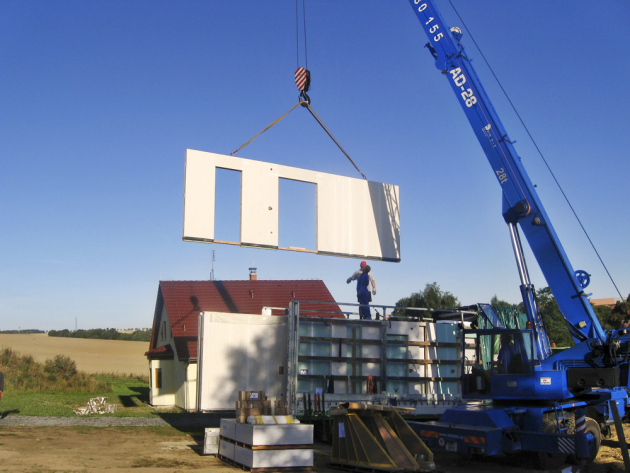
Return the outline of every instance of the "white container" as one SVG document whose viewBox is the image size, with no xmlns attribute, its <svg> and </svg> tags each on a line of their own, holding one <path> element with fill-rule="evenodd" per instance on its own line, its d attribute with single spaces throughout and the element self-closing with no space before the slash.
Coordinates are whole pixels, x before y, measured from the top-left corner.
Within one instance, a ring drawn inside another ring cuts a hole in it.
<svg viewBox="0 0 630 473">
<path fill-rule="evenodd" d="M 204 448 L 203 453 L 206 455 L 215 455 L 219 453 L 220 428 L 205 428 Z"/>
</svg>

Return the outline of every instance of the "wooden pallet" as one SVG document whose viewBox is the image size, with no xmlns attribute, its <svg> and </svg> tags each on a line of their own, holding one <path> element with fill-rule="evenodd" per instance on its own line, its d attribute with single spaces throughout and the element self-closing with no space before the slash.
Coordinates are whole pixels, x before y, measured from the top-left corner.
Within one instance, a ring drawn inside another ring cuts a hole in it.
<svg viewBox="0 0 630 473">
<path fill-rule="evenodd" d="M 299 471 L 309 471 L 313 470 L 313 467 L 276 467 L 254 468 L 249 467 L 236 462 L 222 455 L 218 454 L 217 458 L 230 465 L 241 469 L 247 471 L 254 473 L 259 472 L 284 471 L 288 472 Z"/>
</svg>

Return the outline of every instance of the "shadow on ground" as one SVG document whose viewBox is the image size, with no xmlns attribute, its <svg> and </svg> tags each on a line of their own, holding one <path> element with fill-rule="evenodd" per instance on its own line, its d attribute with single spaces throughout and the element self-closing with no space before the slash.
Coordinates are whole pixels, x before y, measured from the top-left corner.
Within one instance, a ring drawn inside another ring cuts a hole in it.
<svg viewBox="0 0 630 473">
<path fill-rule="evenodd" d="M 12 409 L 14 410 L 3 411 L 5 412 L 0 412 L 0 419 L 4 419 L 5 418 L 9 415 L 14 414 L 19 414 L 21 410 L 17 409 Z"/>
<path fill-rule="evenodd" d="M 119 395 L 118 398 L 120 403 L 127 408 L 140 406 L 138 405 L 148 404 L 149 400 L 149 387 L 134 387 L 136 386 L 128 388 L 134 392 L 134 394 L 128 395 Z"/>
<path fill-rule="evenodd" d="M 228 410 L 224 411 L 213 411 L 201 413 L 160 413 L 159 417 L 166 422 L 172 427 L 191 436 L 197 444 L 190 445 L 191 449 L 199 455 L 203 455 L 203 450 L 206 428 L 219 428 L 221 419 L 226 418 L 234 419 L 236 415 L 235 409 L 231 411 Z"/>
</svg>

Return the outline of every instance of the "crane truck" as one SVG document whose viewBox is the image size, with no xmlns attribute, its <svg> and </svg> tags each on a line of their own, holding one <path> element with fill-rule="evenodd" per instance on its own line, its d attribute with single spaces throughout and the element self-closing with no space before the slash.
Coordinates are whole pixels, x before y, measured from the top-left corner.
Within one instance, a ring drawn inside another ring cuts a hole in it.
<svg viewBox="0 0 630 473">
<path fill-rule="evenodd" d="M 430 41 L 425 45 L 433 57 L 436 67 L 451 86 L 489 162 L 502 191 L 503 201 L 502 213 L 509 231 L 521 283 L 520 288 L 527 318 L 526 327 L 510 328 L 503 326 L 490 306 L 482 306 L 480 324 L 475 328 L 463 329 L 462 343 L 476 342 L 476 356 L 463 359 L 462 384 L 463 404 L 447 410 L 437 422 L 409 422 L 415 432 L 431 447 L 455 452 L 490 456 L 505 453 L 525 451 L 532 453 L 541 468 L 555 468 L 570 460 L 589 462 L 597 456 L 602 436 L 610 435 L 614 415 L 623 417 L 628 405 L 630 334 L 626 329 L 604 331 L 585 292 L 590 276 L 584 271 L 574 271 L 546 212 L 508 136 L 481 83 L 461 42 L 463 32 L 457 27 L 448 29 L 432 0 L 408 0 Z M 572 347 L 556 353 L 552 349 L 537 302 L 535 288 L 530 279 L 520 235 L 525 237 L 555 298 L 575 343 Z"/>
</svg>

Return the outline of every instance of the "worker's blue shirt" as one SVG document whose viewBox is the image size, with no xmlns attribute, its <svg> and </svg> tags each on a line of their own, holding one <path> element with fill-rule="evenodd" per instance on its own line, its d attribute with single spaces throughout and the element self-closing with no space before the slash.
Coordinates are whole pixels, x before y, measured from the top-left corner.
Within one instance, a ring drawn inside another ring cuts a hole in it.
<svg viewBox="0 0 630 473">
<path fill-rule="evenodd" d="M 357 280 L 357 293 L 369 293 L 368 284 L 369 286 L 370 278 L 369 273 L 365 272 L 367 273 L 362 273 Z"/>
</svg>

